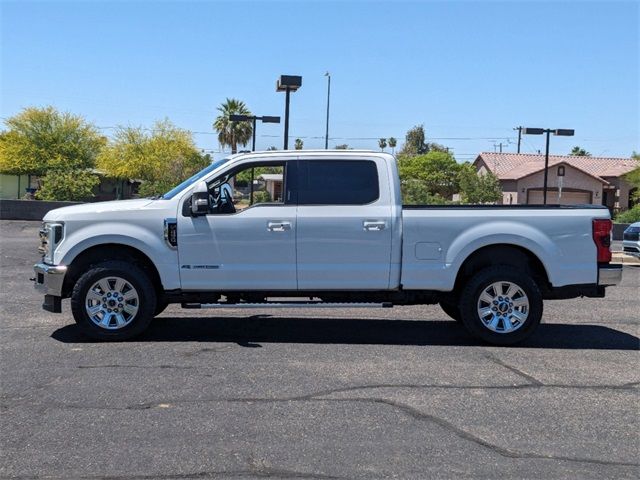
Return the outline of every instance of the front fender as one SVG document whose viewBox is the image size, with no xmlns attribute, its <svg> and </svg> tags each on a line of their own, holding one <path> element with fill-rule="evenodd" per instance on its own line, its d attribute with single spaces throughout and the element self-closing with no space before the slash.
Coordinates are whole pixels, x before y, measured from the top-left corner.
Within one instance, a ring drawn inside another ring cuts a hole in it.
<svg viewBox="0 0 640 480">
<path fill-rule="evenodd" d="M 164 289 L 175 289 L 180 288 L 177 251 L 170 248 L 164 241 L 164 233 L 162 228 L 152 229 L 139 225 L 127 224 L 124 232 L 122 223 L 108 222 L 102 222 L 97 224 L 80 228 L 67 235 L 56 251 L 56 263 L 63 265 L 70 265 L 77 256 L 89 248 L 101 245 L 112 244 L 121 244 L 137 249 L 148 257 L 153 263 L 158 271 Z"/>
</svg>

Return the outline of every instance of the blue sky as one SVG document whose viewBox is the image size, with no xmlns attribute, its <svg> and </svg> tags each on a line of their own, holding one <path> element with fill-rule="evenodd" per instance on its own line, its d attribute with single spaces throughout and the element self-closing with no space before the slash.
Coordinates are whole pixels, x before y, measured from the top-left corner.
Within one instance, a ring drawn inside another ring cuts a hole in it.
<svg viewBox="0 0 640 480">
<path fill-rule="evenodd" d="M 275 91 L 275 81 L 280 74 L 303 75 L 303 87 L 292 95 L 290 137 L 303 137 L 306 149 L 324 147 L 326 95 L 326 71 L 332 72 L 330 146 L 346 143 L 355 148 L 378 148 L 375 138 L 395 136 L 402 145 L 407 129 L 423 123 L 429 139 L 451 147 L 459 161 L 473 159 L 479 151 L 493 151 L 495 143 L 504 142 L 503 151 L 515 152 L 516 126 L 576 129 L 576 138 L 552 137 L 551 153 L 567 153 L 573 145 L 581 145 L 595 155 L 626 156 L 640 148 L 639 2 L 354 2 L 51 2 L 1 2 L 1 117 L 11 116 L 27 106 L 50 105 L 82 115 L 99 126 L 132 125 L 150 126 L 155 120 L 167 117 L 180 127 L 194 131 L 196 144 L 205 150 L 220 150 L 211 127 L 218 105 L 228 97 L 242 98 L 256 115 L 284 115 L 284 95 Z M 258 125 L 257 148 L 282 147 L 283 125 Z M 524 137 L 522 152 L 544 149 L 542 137 Z"/>
</svg>

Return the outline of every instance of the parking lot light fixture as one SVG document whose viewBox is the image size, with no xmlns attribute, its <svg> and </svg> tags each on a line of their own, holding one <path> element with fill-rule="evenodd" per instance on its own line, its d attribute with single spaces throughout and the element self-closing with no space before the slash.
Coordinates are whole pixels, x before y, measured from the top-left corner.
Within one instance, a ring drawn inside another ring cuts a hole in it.
<svg viewBox="0 0 640 480">
<path fill-rule="evenodd" d="M 524 128 L 522 132 L 526 135 L 539 135 L 546 134 L 545 159 L 544 177 L 543 194 L 543 205 L 547 203 L 548 176 L 549 146 L 550 134 L 552 133 L 556 136 L 574 136 L 575 130 L 571 129 L 554 129 L 532 128 Z"/>
<path fill-rule="evenodd" d="M 302 86 L 302 76 L 286 75 L 281 75 L 276 84 L 276 92 L 286 92 L 285 105 L 285 114 L 284 137 L 284 150 L 288 150 L 289 122 L 290 92 L 295 92 Z"/>
<path fill-rule="evenodd" d="M 262 123 L 280 123 L 280 116 L 256 116 L 246 115 L 230 114 L 228 120 L 237 122 L 240 121 L 252 121 L 253 128 L 252 129 L 252 151 L 255 151 L 256 135 L 256 121 L 260 119 Z"/>
</svg>

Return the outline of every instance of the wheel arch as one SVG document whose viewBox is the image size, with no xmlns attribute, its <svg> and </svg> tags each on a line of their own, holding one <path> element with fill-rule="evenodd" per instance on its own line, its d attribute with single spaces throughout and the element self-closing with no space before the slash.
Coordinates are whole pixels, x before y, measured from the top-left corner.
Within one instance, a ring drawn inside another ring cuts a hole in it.
<svg viewBox="0 0 640 480">
<path fill-rule="evenodd" d="M 116 243 L 106 243 L 91 246 L 77 254 L 73 260 L 68 266 L 68 268 L 63 285 L 62 294 L 63 298 L 69 297 L 78 278 L 92 266 L 110 260 L 121 260 L 133 263 L 137 265 L 148 275 L 159 298 L 163 291 L 163 287 L 160 275 L 154 263 L 145 253 L 138 249 L 129 245 Z"/>
<path fill-rule="evenodd" d="M 543 263 L 535 253 L 528 249 L 518 245 L 510 244 L 493 244 L 476 249 L 470 253 L 463 261 L 457 273 L 454 285 L 454 292 L 460 292 L 468 280 L 476 273 L 485 268 L 502 265 L 510 266 L 525 270 L 529 273 L 542 292 L 550 290 L 551 286 L 549 275 Z"/>
</svg>

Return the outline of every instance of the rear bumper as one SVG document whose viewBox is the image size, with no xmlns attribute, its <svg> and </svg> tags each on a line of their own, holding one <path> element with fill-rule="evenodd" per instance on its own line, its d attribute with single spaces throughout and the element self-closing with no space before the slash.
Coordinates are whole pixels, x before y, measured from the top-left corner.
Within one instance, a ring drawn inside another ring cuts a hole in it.
<svg viewBox="0 0 640 480">
<path fill-rule="evenodd" d="M 622 279 L 622 264 L 609 264 L 605 266 L 599 266 L 598 271 L 598 286 L 608 286 L 617 285 L 621 283 Z"/>
<path fill-rule="evenodd" d="M 34 264 L 35 278 L 35 289 L 47 295 L 49 295 L 61 297 L 64 279 L 67 271 L 67 267 L 61 265 L 55 266 L 42 263 Z"/>
</svg>

